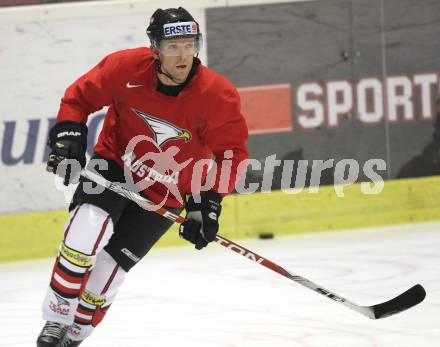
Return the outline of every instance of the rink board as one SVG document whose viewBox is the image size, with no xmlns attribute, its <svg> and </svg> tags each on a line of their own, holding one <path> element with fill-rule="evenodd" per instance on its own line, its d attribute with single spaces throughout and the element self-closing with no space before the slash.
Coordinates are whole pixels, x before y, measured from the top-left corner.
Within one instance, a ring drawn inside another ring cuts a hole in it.
<svg viewBox="0 0 440 347">
<path fill-rule="evenodd" d="M 359 184 L 344 187 L 344 197 L 338 197 L 333 186 L 320 187 L 318 194 L 310 194 L 307 188 L 297 194 L 287 194 L 281 191 L 269 193 L 256 193 L 248 195 L 233 195 L 226 198 L 223 203 L 224 209 L 222 214 L 220 235 L 234 239 L 258 237 L 258 233 L 271 232 L 276 235 L 302 233 L 313 231 L 324 231 L 382 225 L 431 221 L 440 219 L 440 177 L 433 177 L 386 181 L 383 191 L 376 195 L 364 195 Z M 62 237 L 64 223 L 67 215 L 66 211 L 50 211 L 0 216 L 0 262 L 52 256 L 56 254 L 58 245 Z M 179 239 L 176 225 L 159 241 L 158 246 L 184 245 L 185 241 Z"/>
</svg>

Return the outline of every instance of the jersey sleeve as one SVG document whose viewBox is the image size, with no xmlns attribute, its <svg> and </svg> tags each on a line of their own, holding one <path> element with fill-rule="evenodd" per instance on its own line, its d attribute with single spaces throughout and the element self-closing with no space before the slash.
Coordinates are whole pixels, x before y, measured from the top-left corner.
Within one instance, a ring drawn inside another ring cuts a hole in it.
<svg viewBox="0 0 440 347">
<path fill-rule="evenodd" d="M 119 60 L 116 57 L 114 53 L 107 56 L 102 60 L 93 68 L 82 76 L 67 88 L 61 102 L 60 108 L 57 117 L 57 121 L 61 121 L 68 120 L 82 123 L 86 123 L 87 119 L 89 115 L 112 103 L 112 90 Z"/>
<path fill-rule="evenodd" d="M 239 170 L 239 164 L 249 156 L 248 150 L 246 145 L 248 137 L 248 129 L 244 118 L 240 111 L 240 98 L 237 91 L 234 87 L 232 90 L 228 90 L 218 106 L 209 126 L 205 136 L 205 142 L 214 154 L 216 165 L 213 169 L 215 174 L 215 182 L 211 190 L 218 192 L 223 196 L 229 193 L 234 189 L 236 182 L 242 178 L 245 174 L 244 170 Z"/>
</svg>

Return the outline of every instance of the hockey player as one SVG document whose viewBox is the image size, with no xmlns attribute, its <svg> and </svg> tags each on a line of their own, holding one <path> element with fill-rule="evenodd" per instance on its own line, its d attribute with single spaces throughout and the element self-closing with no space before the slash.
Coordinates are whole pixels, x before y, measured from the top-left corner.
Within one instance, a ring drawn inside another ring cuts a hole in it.
<svg viewBox="0 0 440 347">
<path fill-rule="evenodd" d="M 202 41 L 199 25 L 185 9 L 179 7 L 155 11 L 146 30 L 152 46 L 120 51 L 108 55 L 96 66 L 73 83 L 67 90 L 62 100 L 56 123 L 50 131 L 48 144 L 52 148 L 47 164 L 48 171 L 63 175 L 66 185 L 78 176 L 73 164 L 70 170 L 59 170 L 65 163 L 64 159 L 76 159 L 83 168 L 86 164 L 87 132 L 87 116 L 105 106 L 109 106 L 99 138 L 94 148 L 93 159 L 105 164 L 94 169 L 112 182 L 125 182 L 127 172 L 148 199 L 175 212 L 186 209 L 186 221 L 179 227 L 179 235 L 201 249 L 214 240 L 217 233 L 222 197 L 233 189 L 236 181 L 239 163 L 247 157 L 247 127 L 240 111 L 239 97 L 235 87 L 223 77 L 202 65 L 197 57 Z M 87 194 L 92 184 L 81 178 L 69 208 L 70 212 L 43 306 L 43 317 L 46 322 L 37 340 L 38 347 L 70 347 L 80 345 L 101 321 L 112 303 L 127 273 L 151 248 L 170 227 L 172 222 L 155 213 L 144 210 L 132 202 L 106 189 L 97 194 Z M 215 158 L 209 174 L 197 163 Z M 228 172 L 226 180 L 221 170 L 226 167 Z"/>
</svg>

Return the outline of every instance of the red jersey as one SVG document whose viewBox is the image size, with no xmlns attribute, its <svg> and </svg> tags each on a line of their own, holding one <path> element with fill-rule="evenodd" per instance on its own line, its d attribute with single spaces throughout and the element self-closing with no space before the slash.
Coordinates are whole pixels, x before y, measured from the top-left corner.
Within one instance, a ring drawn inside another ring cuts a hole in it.
<svg viewBox="0 0 440 347">
<path fill-rule="evenodd" d="M 182 207 L 182 201 L 173 190 L 173 185 L 182 198 L 187 194 L 198 193 L 196 183 L 207 179 L 207 165 L 203 166 L 201 160 L 214 158 L 216 164 L 208 177 L 212 178 L 211 189 L 224 195 L 232 191 L 236 183 L 239 163 L 248 157 L 246 145 L 248 130 L 244 119 L 240 111 L 240 100 L 236 89 L 227 79 L 204 66 L 200 64 L 194 76 L 176 97 L 166 95 L 157 91 L 157 77 L 156 62 L 148 48 L 137 48 L 115 52 L 105 57 L 98 65 L 81 77 L 70 86 L 62 99 L 57 121 L 70 120 L 85 123 L 89 115 L 105 106 L 109 106 L 99 138 L 94 148 L 95 153 L 130 169 L 135 182 L 144 181 L 144 194 L 156 203 L 163 202 L 170 207 Z M 194 172 L 201 173 L 198 177 L 193 177 Z M 220 175 L 223 166 L 224 174 Z"/>
</svg>

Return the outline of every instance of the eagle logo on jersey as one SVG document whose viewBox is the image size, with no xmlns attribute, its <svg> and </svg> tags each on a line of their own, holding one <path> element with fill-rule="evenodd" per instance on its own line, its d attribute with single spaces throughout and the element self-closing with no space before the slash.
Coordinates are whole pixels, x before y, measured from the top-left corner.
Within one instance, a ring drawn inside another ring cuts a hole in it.
<svg viewBox="0 0 440 347">
<path fill-rule="evenodd" d="M 157 146 L 161 147 L 165 143 L 170 140 L 177 140 L 181 139 L 185 141 L 185 143 L 190 141 L 193 135 L 188 130 L 179 128 L 173 124 L 158 118 L 156 118 L 148 114 L 133 108 L 132 109 L 135 113 L 148 124 L 150 128 L 154 135 L 154 140 Z"/>
</svg>

